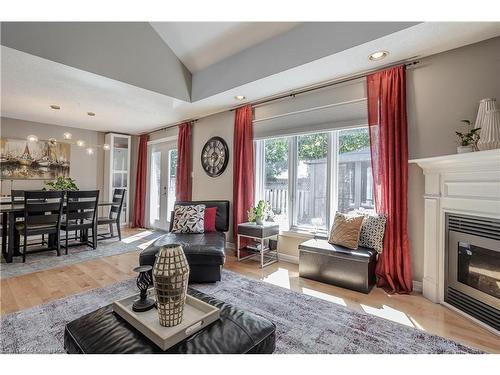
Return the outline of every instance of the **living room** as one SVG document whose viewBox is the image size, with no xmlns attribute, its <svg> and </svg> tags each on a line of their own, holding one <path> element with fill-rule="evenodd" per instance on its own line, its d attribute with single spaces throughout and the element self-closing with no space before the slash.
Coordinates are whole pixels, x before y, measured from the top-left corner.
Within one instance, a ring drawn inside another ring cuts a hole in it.
<svg viewBox="0 0 500 375">
<path fill-rule="evenodd" d="M 245 354 L 287 354 L 258 360 L 301 366 L 300 354 L 328 354 L 335 362 L 340 354 L 372 354 L 349 362 L 368 366 L 388 354 L 444 354 L 442 364 L 457 366 L 453 354 L 465 354 L 456 371 L 497 364 L 500 351 L 500 103 L 500 21 L 478 17 L 475 7 L 447 21 L 401 21 L 425 16 L 394 14 L 389 22 L 384 16 L 326 20 L 319 10 L 280 16 L 281 8 L 269 5 L 270 17 L 242 19 L 229 9 L 223 18 L 207 11 L 207 4 L 199 4 L 199 16 L 185 19 L 182 4 L 166 19 L 131 8 L 118 16 L 107 5 L 101 19 L 86 15 L 80 21 L 61 9 L 54 15 L 27 17 L 15 5 L 1 23 L 1 185 L 2 259 L 0 263 L 1 354 Z M 135 359 L 127 370 L 140 369 L 141 359 Z M 117 360 L 107 356 L 90 364 Z M 16 356 L 3 356 L 18 365 Z M 195 362 L 203 370 L 203 358 Z"/>
</svg>

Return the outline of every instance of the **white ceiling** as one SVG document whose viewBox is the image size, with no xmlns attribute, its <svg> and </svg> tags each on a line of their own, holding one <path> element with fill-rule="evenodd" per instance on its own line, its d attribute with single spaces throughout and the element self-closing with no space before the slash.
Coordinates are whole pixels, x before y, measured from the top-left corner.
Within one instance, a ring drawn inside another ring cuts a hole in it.
<svg viewBox="0 0 500 375">
<path fill-rule="evenodd" d="M 295 22 L 151 22 L 150 24 L 190 71 L 194 73 L 241 51 L 289 30 L 299 24 Z"/>
<path fill-rule="evenodd" d="M 107 78 L 2 46 L 1 66 L 2 70 L 1 115 L 8 117 L 102 131 L 113 131 L 137 134 L 180 121 L 212 114 L 240 104 L 233 97 L 238 94 L 246 95 L 246 101 L 253 101 L 313 84 L 334 79 L 412 57 L 430 55 L 500 35 L 500 23 L 423 23 L 346 50 L 229 90 L 192 103 L 182 101 Z M 366 58 L 371 52 L 382 49 L 390 51 L 390 56 L 381 62 L 371 62 Z M 62 110 L 54 111 L 49 108 L 50 104 L 60 105 Z M 96 112 L 96 117 L 86 116 L 87 111 Z"/>
</svg>

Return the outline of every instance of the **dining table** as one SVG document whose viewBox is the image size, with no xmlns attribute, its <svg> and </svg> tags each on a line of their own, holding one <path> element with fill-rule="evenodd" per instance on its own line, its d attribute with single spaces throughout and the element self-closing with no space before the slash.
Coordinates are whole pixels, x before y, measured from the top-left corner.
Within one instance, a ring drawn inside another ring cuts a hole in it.
<svg viewBox="0 0 500 375">
<path fill-rule="evenodd" d="M 16 219 L 19 215 L 24 213 L 24 202 L 20 201 L 21 202 L 0 202 L 0 211 L 2 218 L 2 253 L 7 263 L 12 263 L 13 257 L 22 255 L 19 250 L 14 247 L 14 230 Z M 115 202 L 109 201 L 98 201 L 98 207 L 111 206 L 119 205 Z"/>
</svg>

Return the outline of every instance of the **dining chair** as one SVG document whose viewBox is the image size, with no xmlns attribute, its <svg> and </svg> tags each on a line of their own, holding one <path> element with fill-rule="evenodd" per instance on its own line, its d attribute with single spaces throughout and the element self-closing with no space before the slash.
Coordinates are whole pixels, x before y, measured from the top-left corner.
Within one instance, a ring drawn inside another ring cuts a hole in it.
<svg viewBox="0 0 500 375">
<path fill-rule="evenodd" d="M 110 208 L 108 217 L 102 217 L 98 218 L 97 225 L 109 225 L 109 233 L 101 234 L 99 235 L 100 239 L 108 239 L 118 237 L 114 235 L 113 224 L 116 224 L 119 239 L 121 242 L 121 233 L 120 222 L 123 205 L 126 192 L 126 189 L 118 188 L 114 189 L 112 201 L 113 204 Z"/>
<path fill-rule="evenodd" d="M 24 193 L 27 191 L 43 191 L 41 190 L 11 190 L 11 203 L 13 204 L 18 203 L 24 203 Z M 25 213 L 21 212 L 15 214 L 16 222 L 22 222 L 24 219 L 24 214 Z M 45 245 L 46 243 L 44 234 L 42 234 L 41 241 L 42 242 L 32 243 L 32 245 Z"/>
<path fill-rule="evenodd" d="M 82 244 L 86 244 L 94 249 L 97 247 L 97 211 L 99 195 L 99 190 L 93 190 L 91 191 L 70 191 L 66 192 L 66 205 L 64 211 L 64 218 L 61 225 L 61 230 L 65 232 L 64 244 L 65 254 L 68 255 L 69 245 L 69 232 L 80 232 L 80 242 L 70 244 L 73 246 Z M 88 233 L 89 229 L 92 231 L 92 241 L 89 241 Z"/>
<path fill-rule="evenodd" d="M 27 240 L 29 236 L 35 236 L 47 234 L 55 236 L 56 251 L 58 256 L 60 255 L 60 244 L 59 239 L 60 235 L 61 219 L 64 196 L 64 192 L 60 191 L 24 191 L 24 221 L 15 223 L 15 246 L 20 247 L 20 236 L 23 235 L 23 264 L 26 260 L 27 249 L 28 245 Z M 48 250 L 52 250 L 49 246 Z"/>
</svg>

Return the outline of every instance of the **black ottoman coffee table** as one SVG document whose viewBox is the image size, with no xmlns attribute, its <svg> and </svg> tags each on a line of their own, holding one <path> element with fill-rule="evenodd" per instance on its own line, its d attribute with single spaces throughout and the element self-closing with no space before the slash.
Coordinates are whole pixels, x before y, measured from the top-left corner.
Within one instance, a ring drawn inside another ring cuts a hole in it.
<svg viewBox="0 0 500 375">
<path fill-rule="evenodd" d="M 268 320 L 211 297 L 193 289 L 188 289 L 189 294 L 220 309 L 220 319 L 204 329 L 196 333 L 167 350 L 163 351 L 113 311 L 112 305 L 106 306 L 66 324 L 64 335 L 64 347 L 67 353 L 74 354 L 113 354 L 150 354 L 154 353 L 171 354 L 235 354 L 256 353 L 260 354 L 273 353 L 275 349 L 275 325 Z"/>
</svg>

